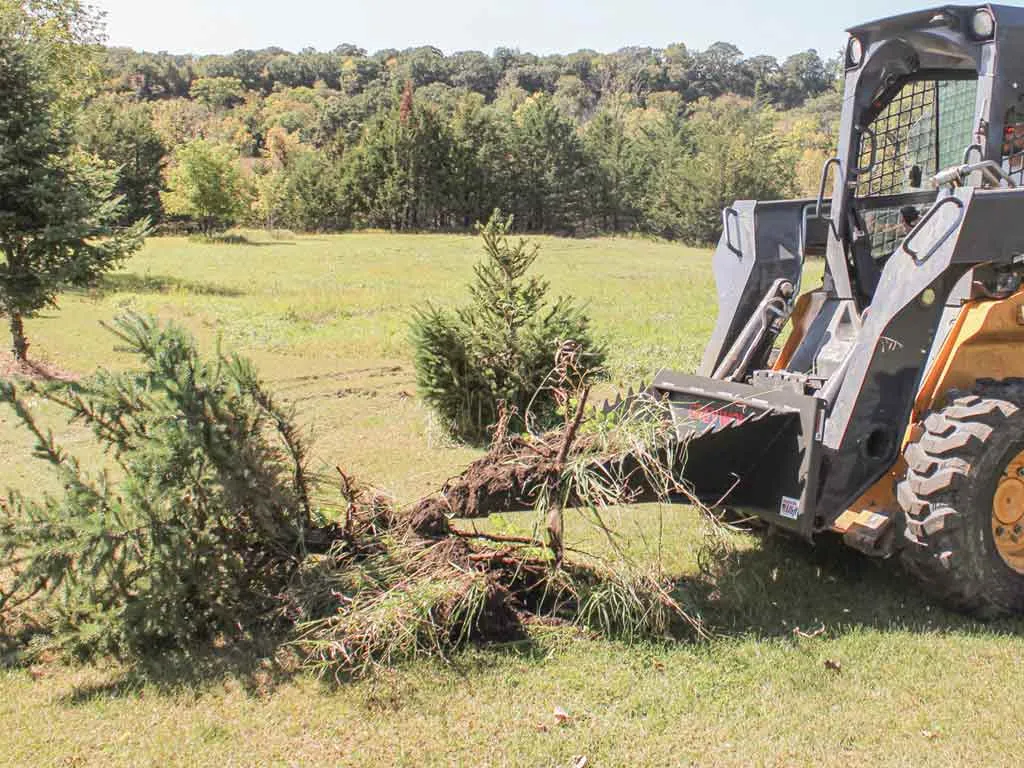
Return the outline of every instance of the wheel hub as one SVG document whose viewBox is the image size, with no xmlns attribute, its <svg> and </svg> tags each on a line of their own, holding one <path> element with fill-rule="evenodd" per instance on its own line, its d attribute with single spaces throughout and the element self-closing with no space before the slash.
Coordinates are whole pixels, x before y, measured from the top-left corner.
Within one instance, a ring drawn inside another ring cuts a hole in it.
<svg viewBox="0 0 1024 768">
<path fill-rule="evenodd" d="M 994 539 L 998 552 L 1006 564 L 1017 572 L 1024 574 L 1024 451 L 1021 451 L 1010 461 L 1001 477 L 993 498 L 992 524 Z"/>
</svg>

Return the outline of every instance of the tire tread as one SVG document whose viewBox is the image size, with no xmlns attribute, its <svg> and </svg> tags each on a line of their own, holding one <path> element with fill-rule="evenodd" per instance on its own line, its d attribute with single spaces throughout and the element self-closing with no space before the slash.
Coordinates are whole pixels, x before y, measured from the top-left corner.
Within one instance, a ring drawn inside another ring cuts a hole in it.
<svg viewBox="0 0 1024 768">
<path fill-rule="evenodd" d="M 959 508 L 962 492 L 972 482 L 971 471 L 983 454 L 997 428 L 1024 407 L 1024 377 L 1000 380 L 980 379 L 971 392 L 953 390 L 947 394 L 944 407 L 929 414 L 923 421 L 924 431 L 920 438 L 905 449 L 906 475 L 897 485 L 897 499 L 904 516 L 904 542 L 901 558 L 906 569 L 920 580 L 935 595 L 954 608 L 982 617 L 1005 613 L 1009 608 L 994 598 L 981 577 L 970 567 L 961 551 L 966 511 Z"/>
</svg>

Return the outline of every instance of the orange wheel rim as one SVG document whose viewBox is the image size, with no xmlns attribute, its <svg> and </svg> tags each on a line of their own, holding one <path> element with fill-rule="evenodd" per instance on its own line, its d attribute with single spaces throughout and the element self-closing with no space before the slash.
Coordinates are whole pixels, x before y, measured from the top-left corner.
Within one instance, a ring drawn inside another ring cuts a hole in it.
<svg viewBox="0 0 1024 768">
<path fill-rule="evenodd" d="M 993 535 L 997 550 L 1006 564 L 1015 571 L 1024 574 L 1024 451 L 1021 451 L 1010 461 L 1000 479 L 993 498 L 992 521 Z"/>
</svg>

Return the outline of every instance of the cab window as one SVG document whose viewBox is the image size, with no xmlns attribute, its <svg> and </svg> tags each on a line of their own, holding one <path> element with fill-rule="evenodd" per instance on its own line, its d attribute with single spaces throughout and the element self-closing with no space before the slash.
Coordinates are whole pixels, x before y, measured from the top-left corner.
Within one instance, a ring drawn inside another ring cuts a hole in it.
<svg viewBox="0 0 1024 768">
<path fill-rule="evenodd" d="M 858 155 L 859 174 L 856 187 L 860 216 L 870 237 L 871 255 L 876 259 L 888 258 L 927 206 L 909 200 L 899 200 L 900 196 L 929 190 L 928 179 L 940 170 L 963 162 L 965 150 L 973 143 L 977 87 L 977 80 L 920 79 L 905 82 L 862 134 Z"/>
</svg>

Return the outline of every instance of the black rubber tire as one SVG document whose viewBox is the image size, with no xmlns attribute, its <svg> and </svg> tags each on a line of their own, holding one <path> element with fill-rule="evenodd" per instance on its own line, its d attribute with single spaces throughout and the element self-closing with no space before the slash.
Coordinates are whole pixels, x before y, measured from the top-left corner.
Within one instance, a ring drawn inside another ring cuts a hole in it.
<svg viewBox="0 0 1024 768">
<path fill-rule="evenodd" d="M 947 405 L 928 414 L 921 438 L 907 446 L 904 454 L 908 467 L 905 478 L 897 485 L 897 497 L 904 514 L 903 564 L 935 596 L 954 609 L 987 619 L 1008 613 L 1024 613 L 1024 575 L 1008 566 L 996 549 L 991 522 L 993 495 L 1008 462 L 1024 448 L 1024 379 L 988 380 L 979 380 L 971 392 L 951 391 L 946 399 Z"/>
</svg>

